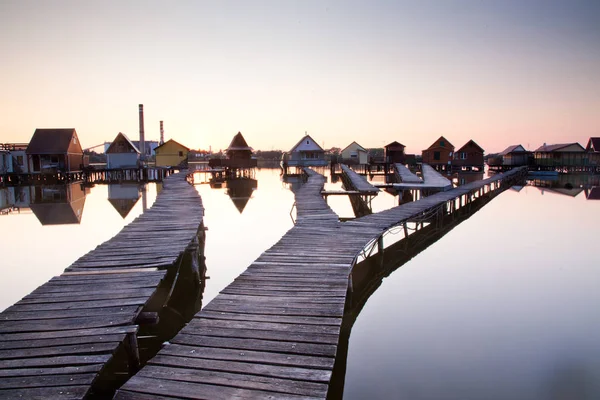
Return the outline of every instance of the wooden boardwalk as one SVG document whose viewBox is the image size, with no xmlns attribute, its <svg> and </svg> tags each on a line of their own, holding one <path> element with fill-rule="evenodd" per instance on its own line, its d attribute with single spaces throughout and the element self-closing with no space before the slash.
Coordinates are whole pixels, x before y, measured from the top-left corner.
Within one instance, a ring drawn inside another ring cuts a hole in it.
<svg viewBox="0 0 600 400">
<path fill-rule="evenodd" d="M 341 163 L 342 175 L 344 185 L 347 190 L 356 190 L 365 195 L 377 195 L 380 190 L 367 181 L 367 179 L 354 171 L 347 166 Z M 344 179 L 345 176 L 348 179 Z"/>
<path fill-rule="evenodd" d="M 188 246 L 196 240 L 203 217 L 203 207 L 197 191 L 186 182 L 184 173 L 165 178 L 163 191 L 159 194 L 154 205 L 115 236 L 75 262 L 61 275 L 52 279 L 0 314 L 0 399 L 20 398 L 77 399 L 112 391 L 140 366 L 137 336 L 139 321 L 145 317 L 148 304 L 162 296 L 158 290 L 167 283 L 170 270 L 177 266 Z"/>
<path fill-rule="evenodd" d="M 412 172 L 404 165 L 399 163 L 395 163 L 394 166 L 395 174 L 399 179 L 399 183 L 404 183 L 423 184 L 423 180 L 416 175 Z"/>
<path fill-rule="evenodd" d="M 378 185 L 378 187 L 392 187 L 397 190 L 426 189 L 448 190 L 452 189 L 452 182 L 442 175 L 432 167 L 426 164 L 422 164 L 422 172 L 423 180 L 422 180 L 407 169 L 403 165 L 396 164 L 396 170 L 395 175 L 400 176 L 402 181 L 401 183 Z"/>
<path fill-rule="evenodd" d="M 492 190 L 497 194 L 510 185 L 512 179 L 519 179 L 524 171 L 513 171 L 479 182 L 342 224 L 320 196 L 325 178 L 308 170 L 308 182 L 296 193 L 297 223 L 272 247 L 266 251 L 212 301 L 143 368 L 118 391 L 115 398 L 122 400 L 145 399 L 219 399 L 242 398 L 325 399 L 327 395 L 335 360 L 351 271 L 359 253 L 388 229 L 432 210 L 450 211 L 458 204 L 466 206 L 473 197 L 486 195 Z"/>
</svg>

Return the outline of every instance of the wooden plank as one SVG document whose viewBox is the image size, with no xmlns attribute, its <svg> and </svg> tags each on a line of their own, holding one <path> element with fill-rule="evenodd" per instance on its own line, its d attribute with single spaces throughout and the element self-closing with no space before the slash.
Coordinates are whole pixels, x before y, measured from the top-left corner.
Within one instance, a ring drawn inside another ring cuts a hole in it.
<svg viewBox="0 0 600 400">
<path fill-rule="evenodd" d="M 111 357 L 111 355 L 105 354 L 103 355 L 84 355 L 68 356 L 46 357 L 19 359 L 0 360 L 0 369 L 30 368 L 33 367 L 68 367 L 80 365 L 103 364 L 107 362 Z"/>
<path fill-rule="evenodd" d="M 121 343 L 119 342 L 105 342 L 103 343 L 99 343 L 72 345 L 18 349 L 0 350 L 0 360 L 35 358 L 51 356 L 60 356 L 86 354 L 86 355 L 101 354 L 113 354 Z"/>
<path fill-rule="evenodd" d="M 85 374 L 54 375 L 42 376 L 16 377 L 5 377 L 0 380 L 0 398 L 2 398 L 2 389 L 8 389 L 31 388 L 37 387 L 46 388 L 56 386 L 64 386 L 62 387 L 72 386 L 91 385 L 97 375 L 96 373 L 89 373 Z"/>
<path fill-rule="evenodd" d="M 248 374 L 288 379 L 327 383 L 331 377 L 331 371 L 320 369 L 278 365 L 261 364 L 249 362 L 223 361 L 220 360 L 184 357 L 179 356 L 175 357 L 167 355 L 159 354 L 150 361 L 150 365 L 157 365 L 208 370 L 217 371 L 231 372 L 243 374 Z"/>
<path fill-rule="evenodd" d="M 0 341 L 0 350 L 19 349 L 47 348 L 49 347 L 75 345 L 89 344 L 118 343 L 123 342 L 126 336 L 125 334 L 109 334 L 107 335 L 85 336 L 68 337 L 64 338 L 62 337 L 50 339 L 22 340 L 4 341 Z"/>
<path fill-rule="evenodd" d="M 221 371 L 217 372 L 197 369 L 191 370 L 179 368 L 168 368 L 159 366 L 150 365 L 138 374 L 146 378 L 180 381 L 194 383 L 204 383 L 227 386 L 258 390 L 262 390 L 292 394 L 321 397 L 327 395 L 327 385 L 322 383 L 309 382 L 245 374 L 238 374 Z"/>
<path fill-rule="evenodd" d="M 145 394 L 171 396 L 176 398 L 193 399 L 212 399 L 216 400 L 243 399 L 264 399 L 275 398 L 283 400 L 312 400 L 314 397 L 286 394 L 226 386 L 197 383 L 174 381 L 162 379 L 149 378 L 138 375 L 129 380 L 115 396 L 115 400 L 123 399 L 119 394 L 124 391 L 131 392 L 136 392 Z"/>
<path fill-rule="evenodd" d="M 0 333 L 14 333 L 37 332 L 81 329 L 125 325 L 132 325 L 136 316 L 129 313 L 120 314 L 119 312 L 109 316 L 85 317 L 73 318 L 65 319 L 47 320 L 43 323 L 36 321 L 0 321 Z"/>
<path fill-rule="evenodd" d="M 10 377 L 17 377 L 36 376 L 36 377 L 53 375 L 51 376 L 64 375 L 71 376 L 75 374 L 92 373 L 97 374 L 103 366 L 102 364 L 93 364 L 89 365 L 70 366 L 52 367 L 22 368 L 0 369 L 0 378 L 4 379 Z"/>
<path fill-rule="evenodd" d="M 24 333 L 16 333 L 0 334 L 0 342 L 34 340 L 41 340 L 61 338 L 81 337 L 88 336 L 98 336 L 114 334 L 120 334 L 137 333 L 138 327 L 135 325 L 124 325 L 126 326 L 109 327 L 105 327 L 86 329 L 65 330 L 55 331 L 39 331 Z"/>
<path fill-rule="evenodd" d="M 60 387 L 33 388 L 14 389 L 0 390 L 0 397 L 4 400 L 21 400 L 25 399 L 32 400 L 45 400 L 49 399 L 62 400 L 76 400 L 83 399 L 89 390 L 89 386 L 66 386 Z"/>
<path fill-rule="evenodd" d="M 39 321 L 51 319 L 90 317 L 95 317 L 115 315 L 124 315 L 128 314 L 137 316 L 142 307 L 138 306 L 119 306 L 115 307 L 93 308 L 84 310 L 79 309 L 54 310 L 50 311 L 46 310 L 42 311 L 6 311 L 0 314 L 0 321 L 19 321 L 32 320 Z"/>
<path fill-rule="evenodd" d="M 220 337 L 193 335 L 181 333 L 169 341 L 172 343 L 200 347 L 211 347 L 230 348 L 240 350 L 248 350 L 274 352 L 322 356 L 334 357 L 338 346 L 329 344 L 278 341 L 243 338 L 243 339 L 227 337 L 226 340 Z"/>
</svg>

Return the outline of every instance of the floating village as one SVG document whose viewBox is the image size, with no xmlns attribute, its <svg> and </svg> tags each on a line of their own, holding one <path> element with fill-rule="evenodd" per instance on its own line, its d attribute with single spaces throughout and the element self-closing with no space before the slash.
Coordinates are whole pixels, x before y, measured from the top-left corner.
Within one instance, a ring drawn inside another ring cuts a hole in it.
<svg viewBox="0 0 600 400">
<path fill-rule="evenodd" d="M 406 259 L 413 256 L 507 189 L 530 184 L 573 197 L 583 192 L 588 200 L 600 199 L 600 137 L 589 138 L 588 143 L 542 144 L 533 151 L 514 143 L 500 153 L 488 154 L 473 139 L 457 148 L 443 135 L 420 154 L 405 154 L 406 146 L 395 140 L 381 149 L 368 149 L 353 141 L 344 148 L 326 150 L 308 133 L 276 158 L 260 158 L 241 133 L 234 134 L 228 148 L 218 153 L 192 150 L 173 138 L 166 140 L 161 120 L 159 141 L 145 140 L 143 105 L 139 105 L 139 140 L 118 132 L 113 141 L 86 149 L 75 129 L 36 129 L 29 143 L 0 144 L 0 213 L 7 215 L 30 210 L 43 225 L 80 223 L 87 191 L 95 185 L 109 184 L 108 200 L 124 219 L 144 192 L 138 188 L 140 183 L 155 182 L 161 186 L 154 204 L 137 217 L 114 236 L 83 256 L 0 314 L 0 398 L 99 399 L 215 399 L 248 398 L 330 399 L 335 376 L 343 373 L 350 327 L 380 280 L 398 267 L 386 257 L 392 247 L 403 247 Z M 206 279 L 205 244 L 208 229 L 204 223 L 205 208 L 195 184 L 225 189 L 241 214 L 257 185 L 256 168 L 279 167 L 282 181 L 289 185 L 294 195 L 294 225 L 205 306 L 201 304 Z M 327 203 L 330 196 L 347 196 L 355 217 L 341 219 Z M 370 204 L 383 190 L 397 196 L 397 206 L 375 213 Z M 389 230 L 402 232 L 402 240 L 387 242 Z M 325 189 L 327 180 L 341 182 L 341 189 Z M 96 147 L 103 147 L 103 161 L 97 161 Z"/>
</svg>

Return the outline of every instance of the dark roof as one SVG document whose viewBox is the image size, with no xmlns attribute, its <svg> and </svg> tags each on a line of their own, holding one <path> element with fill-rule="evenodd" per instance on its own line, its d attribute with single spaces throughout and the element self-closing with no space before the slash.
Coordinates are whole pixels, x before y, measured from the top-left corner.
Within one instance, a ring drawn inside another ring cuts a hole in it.
<svg viewBox="0 0 600 400">
<path fill-rule="evenodd" d="M 404 149 L 406 146 L 396 141 L 394 141 L 385 146 L 386 149 L 396 147 L 400 147 Z"/>
<path fill-rule="evenodd" d="M 362 146 L 355 141 L 354 141 L 351 143 L 342 150 L 340 151 L 343 152 L 347 149 L 353 144 L 355 144 L 360 148 L 359 150 L 361 149 L 366 152 L 368 151 Z"/>
<path fill-rule="evenodd" d="M 600 137 L 590 137 L 588 144 L 586 149 L 587 151 L 600 152 Z"/>
<path fill-rule="evenodd" d="M 30 204 L 30 209 L 38 219 L 42 225 L 80 224 L 85 201 L 85 197 L 69 203 L 68 202 L 58 203 L 34 203 Z"/>
<path fill-rule="evenodd" d="M 545 144 L 536 149 L 535 152 L 551 152 L 559 150 L 566 147 L 574 145 L 578 145 L 580 147 L 584 150 L 582 146 L 579 143 L 575 142 L 574 143 L 558 144 L 545 145 Z"/>
<path fill-rule="evenodd" d="M 26 152 L 28 154 L 60 154 L 67 153 L 73 137 L 76 132 L 74 128 L 69 128 L 65 129 L 36 129 L 28 146 Z"/>
<path fill-rule="evenodd" d="M 243 136 L 239 131 L 233 138 L 229 146 L 226 150 L 227 151 L 240 151 L 245 150 L 250 151 L 254 150 L 250 147 L 249 147 Z"/>
<path fill-rule="evenodd" d="M 110 199 L 108 200 L 113 206 L 118 213 L 124 218 L 126 217 L 135 205 L 138 202 L 139 198 L 135 199 Z"/>
<path fill-rule="evenodd" d="M 517 149 L 518 147 L 522 147 L 523 146 L 519 144 L 517 145 L 513 145 L 508 147 L 503 151 L 498 154 L 498 155 L 503 156 L 507 155 L 511 153 Z M 529 152 L 527 151 L 522 151 L 520 150 L 516 152 L 522 153 Z"/>
<path fill-rule="evenodd" d="M 119 137 L 122 137 L 136 153 L 140 153 L 140 152 L 137 146 L 123 133 L 119 132 L 111 144 L 108 148 L 105 153 L 110 153 L 113 146 Z"/>
<path fill-rule="evenodd" d="M 444 140 L 445 141 L 448 148 L 450 148 L 454 149 L 454 145 L 447 140 L 444 136 L 440 136 L 431 146 L 429 146 L 427 150 L 438 147 L 440 146 L 435 146 L 436 144 L 442 140 Z"/>
<path fill-rule="evenodd" d="M 587 190 L 586 191 L 586 196 L 588 200 L 600 200 L 600 187 L 592 187 L 591 189 Z"/>
<path fill-rule="evenodd" d="M 470 140 L 458 150 L 457 151 L 457 152 L 461 152 L 464 148 L 471 144 L 478 148 L 483 154 L 484 150 L 484 149 L 475 142 L 472 140 Z"/>
<path fill-rule="evenodd" d="M 300 144 L 308 138 L 322 151 L 324 151 L 322 148 L 310 135 L 306 134 L 303 138 L 298 141 L 294 147 L 293 146 L 291 151 L 292 151 L 297 148 Z"/>
<path fill-rule="evenodd" d="M 155 151 L 161 147 L 164 146 L 169 143 L 172 142 L 184 148 L 189 151 L 190 149 L 187 147 L 172 139 L 170 139 L 164 143 L 160 145 L 155 148 Z"/>
<path fill-rule="evenodd" d="M 251 197 L 253 192 L 257 187 L 257 180 L 253 179 L 247 179 L 232 179 L 227 181 L 227 193 L 230 197 L 235 206 L 241 214 Z"/>
</svg>

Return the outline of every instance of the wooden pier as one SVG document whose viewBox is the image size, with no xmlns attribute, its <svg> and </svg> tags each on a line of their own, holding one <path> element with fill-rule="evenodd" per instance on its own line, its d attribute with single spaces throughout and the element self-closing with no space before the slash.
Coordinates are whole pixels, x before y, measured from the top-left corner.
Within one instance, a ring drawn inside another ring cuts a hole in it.
<svg viewBox="0 0 600 400">
<path fill-rule="evenodd" d="M 170 315 L 188 312 L 190 317 L 200 308 L 198 303 L 193 311 L 178 299 L 182 290 L 189 300 L 191 290 L 200 288 L 203 263 L 203 209 L 200 197 L 194 188 L 186 182 L 184 172 L 165 178 L 164 188 L 151 208 L 127 226 L 113 238 L 77 260 L 61 275 L 52 279 L 0 314 L 0 399 L 78 399 L 109 396 L 157 350 L 161 340 L 160 319 L 173 323 Z"/>
<path fill-rule="evenodd" d="M 272 247 L 266 251 L 212 301 L 143 368 L 118 391 L 115 398 L 123 400 L 146 399 L 215 399 L 248 398 L 325 399 L 328 393 L 337 351 L 347 295 L 352 292 L 351 271 L 360 255 L 373 250 L 384 251 L 382 238 L 389 229 L 412 222 L 435 223 L 472 204 L 474 199 L 494 196 L 523 179 L 527 171 L 518 169 L 381 212 L 342 224 L 321 196 L 325 177 L 308 170 L 308 182 L 296 192 L 297 223 Z"/>
</svg>

